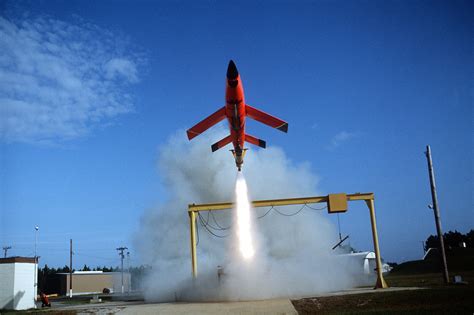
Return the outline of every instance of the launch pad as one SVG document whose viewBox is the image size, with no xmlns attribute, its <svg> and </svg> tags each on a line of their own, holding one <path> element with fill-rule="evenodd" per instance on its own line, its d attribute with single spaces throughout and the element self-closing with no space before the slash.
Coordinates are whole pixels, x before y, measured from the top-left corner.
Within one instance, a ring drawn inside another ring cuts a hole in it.
<svg viewBox="0 0 474 315">
<path fill-rule="evenodd" d="M 376 263 L 377 280 L 375 285 L 375 289 L 388 288 L 382 273 L 382 266 L 377 231 L 375 214 L 374 197 L 374 193 L 362 193 L 350 194 L 340 193 L 338 194 L 331 194 L 324 196 L 268 200 L 259 200 L 251 202 L 253 208 L 262 207 L 269 207 L 295 205 L 303 205 L 319 203 L 326 203 L 329 214 L 339 213 L 347 211 L 349 201 L 365 201 L 369 209 L 374 248 Z M 189 204 L 188 211 L 190 223 L 190 236 L 191 252 L 192 272 L 193 278 L 197 277 L 196 218 L 196 215 L 201 211 L 218 211 L 234 208 L 234 203 L 228 202 L 223 203 L 199 204 Z"/>
</svg>

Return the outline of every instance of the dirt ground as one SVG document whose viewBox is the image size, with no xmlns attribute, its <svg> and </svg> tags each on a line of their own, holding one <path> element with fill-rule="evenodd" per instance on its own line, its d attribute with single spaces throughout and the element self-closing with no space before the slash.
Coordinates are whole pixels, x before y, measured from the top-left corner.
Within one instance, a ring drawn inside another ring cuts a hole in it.
<svg viewBox="0 0 474 315">
<path fill-rule="evenodd" d="M 472 275 L 469 273 L 464 277 L 471 281 L 466 285 L 452 285 L 445 286 L 439 274 L 409 275 L 398 275 L 387 277 L 387 281 L 392 287 L 403 286 L 415 286 L 422 288 L 418 290 L 387 291 L 379 290 L 376 292 L 367 293 L 317 297 L 294 300 L 292 302 L 299 314 L 421 314 L 474 314 L 474 285 L 472 281 Z"/>
<path fill-rule="evenodd" d="M 277 314 L 297 315 L 297 312 L 289 299 L 273 299 L 269 300 L 230 302 L 224 302 L 180 303 L 146 303 L 142 301 L 135 302 L 111 301 L 95 304 L 74 303 L 67 305 L 58 305 L 54 308 L 48 309 L 42 309 L 26 312 L 30 314 L 36 314 L 73 315 L 71 314 L 88 315 L 94 314 L 105 315 L 113 314 L 122 315 L 148 315 L 146 314 L 181 315 L 194 314 L 198 315 L 243 314 L 266 314 L 270 315 Z M 22 312 L 13 312 L 10 314 L 18 314 Z"/>
</svg>

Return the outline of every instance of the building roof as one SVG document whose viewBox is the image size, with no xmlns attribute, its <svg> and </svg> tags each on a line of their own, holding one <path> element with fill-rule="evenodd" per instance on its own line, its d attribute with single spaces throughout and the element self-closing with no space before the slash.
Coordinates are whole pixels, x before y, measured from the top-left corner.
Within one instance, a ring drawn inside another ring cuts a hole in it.
<svg viewBox="0 0 474 315">
<path fill-rule="evenodd" d="M 0 258 L 0 264 L 4 264 L 19 263 L 29 263 L 34 264 L 35 262 L 35 258 L 33 257 L 21 257 L 18 256 L 14 257 Z"/>
<path fill-rule="evenodd" d="M 365 252 L 359 252 L 344 254 L 340 255 L 343 256 L 360 257 L 366 259 L 364 258 L 371 259 L 375 259 L 375 254 L 376 253 L 367 251 Z"/>
</svg>

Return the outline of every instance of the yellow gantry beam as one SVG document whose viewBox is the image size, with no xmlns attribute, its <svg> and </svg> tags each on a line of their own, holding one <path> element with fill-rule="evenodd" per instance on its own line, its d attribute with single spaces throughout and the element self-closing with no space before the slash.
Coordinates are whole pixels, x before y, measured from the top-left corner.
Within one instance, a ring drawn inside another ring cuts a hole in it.
<svg viewBox="0 0 474 315">
<path fill-rule="evenodd" d="M 276 206 L 299 205 L 304 204 L 323 203 L 327 203 L 328 199 L 328 196 L 317 196 L 315 197 L 292 198 L 286 199 L 263 200 L 253 201 L 252 204 L 253 207 L 265 207 Z M 233 208 L 233 203 L 227 202 L 223 203 L 195 204 L 189 204 L 188 209 L 189 212 L 203 211 L 207 211 L 224 210 Z M 374 193 L 357 193 L 347 195 L 347 201 L 366 200 L 374 200 Z"/>
<path fill-rule="evenodd" d="M 374 195 L 373 193 L 357 193 L 346 195 L 348 201 L 365 201 L 369 209 L 374 246 L 374 250 L 376 258 L 377 278 L 375 288 L 387 288 L 388 286 L 383 278 L 382 267 L 375 216 Z M 188 210 L 190 221 L 192 270 L 193 277 L 197 277 L 197 260 L 196 237 L 196 214 L 200 211 L 213 211 L 229 209 L 233 208 L 234 203 L 228 202 L 223 203 L 199 204 L 191 204 L 188 206 Z M 296 198 L 252 201 L 253 208 L 260 207 L 282 206 L 293 205 L 299 205 L 319 203 L 329 203 L 329 195 L 323 196 Z"/>
</svg>

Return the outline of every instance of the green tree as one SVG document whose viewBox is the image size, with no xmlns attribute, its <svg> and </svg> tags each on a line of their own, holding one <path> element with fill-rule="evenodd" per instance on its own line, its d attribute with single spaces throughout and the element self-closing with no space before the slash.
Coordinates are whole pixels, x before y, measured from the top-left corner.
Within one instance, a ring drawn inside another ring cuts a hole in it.
<svg viewBox="0 0 474 315">
<path fill-rule="evenodd" d="M 443 234 L 444 244 L 445 242 L 445 248 L 453 248 L 460 247 L 462 242 L 466 242 L 466 247 L 470 248 L 474 248 L 473 240 L 474 234 L 474 230 L 471 230 L 465 235 L 456 230 L 454 231 L 449 231 Z M 440 244 L 439 243 L 439 239 L 437 235 L 430 235 L 425 242 L 425 250 L 428 250 L 430 248 L 439 248 Z"/>
<path fill-rule="evenodd" d="M 470 248 L 474 248 L 474 231 L 472 228 L 466 235 L 466 246 Z"/>
</svg>

